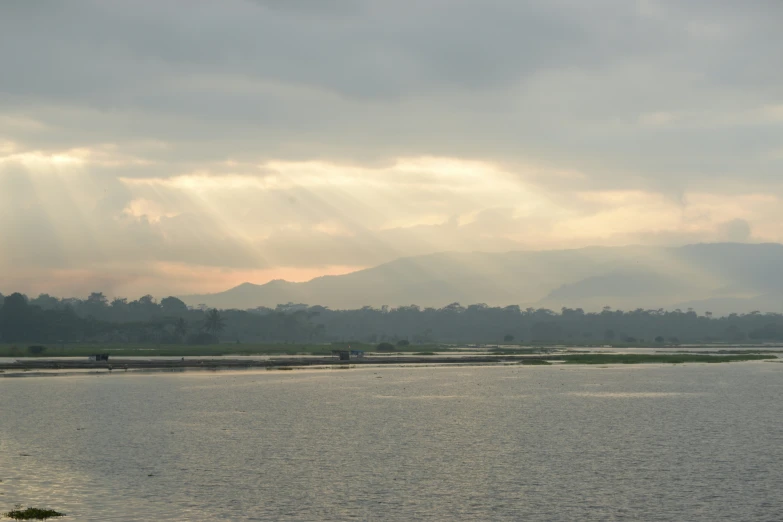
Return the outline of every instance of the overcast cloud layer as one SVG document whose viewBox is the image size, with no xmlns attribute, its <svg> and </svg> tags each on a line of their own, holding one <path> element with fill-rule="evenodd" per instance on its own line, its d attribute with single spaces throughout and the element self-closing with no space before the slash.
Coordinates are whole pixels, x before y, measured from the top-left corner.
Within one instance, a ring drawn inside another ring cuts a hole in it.
<svg viewBox="0 0 783 522">
<path fill-rule="evenodd" d="M 783 233 L 783 68 L 781 64 L 783 3 L 778 0 L 637 0 L 264 0 L 48 1 L 6 0 L 0 8 L 0 290 L 82 295 L 93 289 L 115 296 L 217 291 L 247 280 L 260 283 L 275 277 L 297 280 L 374 265 L 401 256 L 445 250 L 497 250 L 563 248 L 600 244 L 678 244 L 701 241 L 782 241 Z"/>
</svg>

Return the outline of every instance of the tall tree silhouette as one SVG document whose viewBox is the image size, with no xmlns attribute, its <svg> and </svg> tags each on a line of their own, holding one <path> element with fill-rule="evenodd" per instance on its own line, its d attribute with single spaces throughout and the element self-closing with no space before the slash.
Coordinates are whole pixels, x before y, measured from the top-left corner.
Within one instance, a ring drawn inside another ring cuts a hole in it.
<svg viewBox="0 0 783 522">
<path fill-rule="evenodd" d="M 213 308 L 206 313 L 204 321 L 204 329 L 211 334 L 216 335 L 220 333 L 224 329 L 225 325 L 224 321 L 219 311 Z"/>
</svg>

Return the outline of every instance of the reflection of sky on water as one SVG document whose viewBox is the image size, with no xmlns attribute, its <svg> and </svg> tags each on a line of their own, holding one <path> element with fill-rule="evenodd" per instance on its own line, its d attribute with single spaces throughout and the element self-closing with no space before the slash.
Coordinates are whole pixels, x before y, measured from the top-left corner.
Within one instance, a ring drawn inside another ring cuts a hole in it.
<svg viewBox="0 0 783 522">
<path fill-rule="evenodd" d="M 391 368 L 357 368 L 347 371 L 246 372 L 130 374 L 118 378 L 83 376 L 0 380 L 0 511 L 19 503 L 57 508 L 77 520 L 415 520 L 695 520 L 699 521 L 773 519 L 783 510 L 783 473 L 779 423 L 783 410 L 779 395 L 783 365 L 753 362 L 712 365 L 652 365 L 611 367 L 505 366 Z"/>
</svg>

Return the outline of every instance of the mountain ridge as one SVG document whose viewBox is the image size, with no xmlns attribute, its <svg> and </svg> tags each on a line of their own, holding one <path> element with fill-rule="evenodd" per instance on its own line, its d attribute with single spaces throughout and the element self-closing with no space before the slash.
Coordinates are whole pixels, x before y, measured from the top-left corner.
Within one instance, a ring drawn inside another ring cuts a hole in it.
<svg viewBox="0 0 783 522">
<path fill-rule="evenodd" d="M 699 243 L 679 247 L 625 246 L 536 251 L 482 252 L 442 252 L 402 258 L 347 274 L 321 276 L 305 282 L 291 282 L 279 279 L 260 284 L 246 282 L 223 292 L 180 296 L 189 306 L 203 304 L 219 308 L 251 308 L 295 302 L 341 309 L 388 305 L 396 306 L 413 304 L 440 307 L 452 302 L 559 308 L 563 306 L 599 309 L 606 305 L 616 308 L 673 308 L 692 302 L 694 308 L 710 305 L 722 308 L 721 300 L 755 309 L 759 302 L 780 311 L 774 296 L 783 293 L 783 245 L 776 243 Z"/>
</svg>

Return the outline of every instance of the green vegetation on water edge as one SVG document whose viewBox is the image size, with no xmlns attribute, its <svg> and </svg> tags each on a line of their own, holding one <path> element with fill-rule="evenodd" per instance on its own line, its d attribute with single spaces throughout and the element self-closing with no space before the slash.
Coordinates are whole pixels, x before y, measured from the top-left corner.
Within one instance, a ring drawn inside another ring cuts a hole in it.
<svg viewBox="0 0 783 522">
<path fill-rule="evenodd" d="M 775 355 L 748 354 L 736 355 L 681 354 L 569 354 L 567 355 L 553 356 L 550 360 L 558 360 L 568 364 L 629 364 L 652 363 L 664 363 L 675 364 L 699 362 L 704 363 L 717 363 L 776 359 Z"/>
<path fill-rule="evenodd" d="M 535 347 L 529 348 L 497 348 L 491 349 L 490 354 L 495 355 L 517 355 L 540 354 L 551 353 L 555 351 L 555 348 Z"/>
<path fill-rule="evenodd" d="M 526 365 L 552 365 L 549 361 L 541 359 L 522 359 L 519 364 Z"/>
<path fill-rule="evenodd" d="M 714 350 L 708 353 L 732 355 L 739 354 L 779 354 L 783 355 L 783 351 L 779 350 L 753 349 L 739 349 L 729 350 L 722 349 L 718 350 Z M 704 351 L 682 350 L 669 352 L 669 353 L 682 354 L 704 354 Z"/>
<path fill-rule="evenodd" d="M 67 516 L 65 514 L 49 509 L 45 509 L 29 507 L 23 511 L 19 505 L 17 509 L 3 514 L 5 517 L 17 520 L 45 520 L 50 518 Z"/>
</svg>

